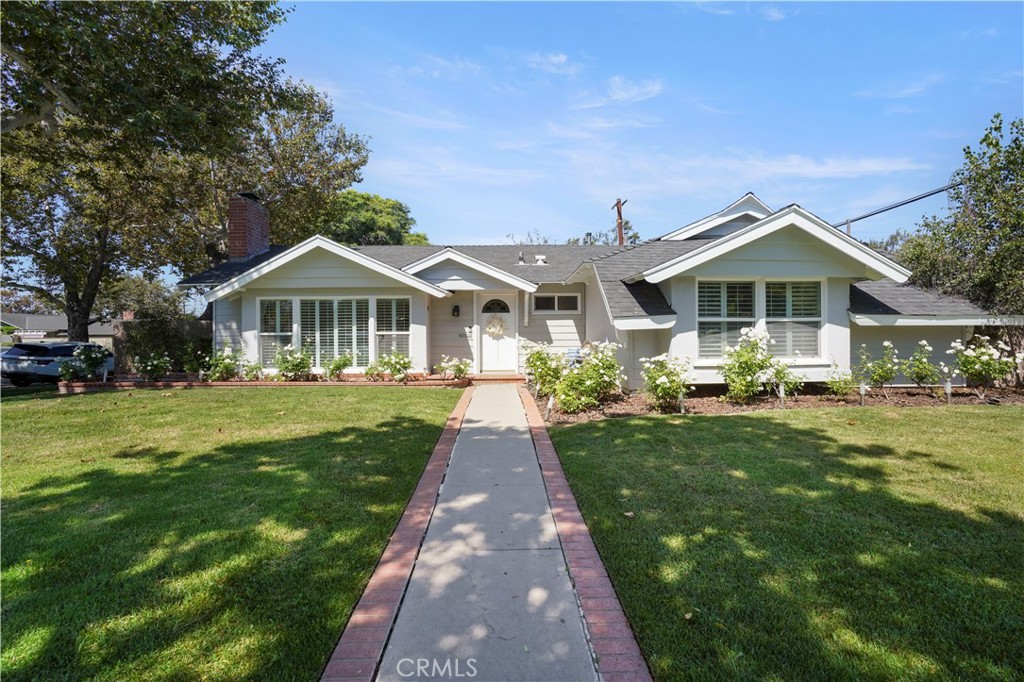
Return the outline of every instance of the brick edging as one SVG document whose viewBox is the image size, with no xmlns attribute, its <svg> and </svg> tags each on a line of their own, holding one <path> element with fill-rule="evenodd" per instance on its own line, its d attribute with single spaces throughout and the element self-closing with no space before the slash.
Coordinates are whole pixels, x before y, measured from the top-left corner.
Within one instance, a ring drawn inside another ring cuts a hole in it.
<svg viewBox="0 0 1024 682">
<path fill-rule="evenodd" d="M 540 465 L 550 504 L 572 582 L 577 593 L 592 646 L 597 657 L 597 668 L 602 682 L 645 682 L 652 679 L 649 669 L 601 560 L 569 485 L 536 403 L 525 386 L 519 386 L 518 391 L 523 404 Z"/>
<path fill-rule="evenodd" d="M 447 387 L 463 388 L 469 385 L 468 381 L 420 379 L 407 382 L 349 380 L 345 381 L 230 381 L 226 382 L 196 381 L 127 381 L 89 382 L 58 382 L 58 393 L 64 395 L 73 395 L 106 391 L 160 388 L 163 389 L 228 388 L 287 387 L 403 387 L 422 388 Z"/>
<path fill-rule="evenodd" d="M 414 492 L 348 622 L 322 673 L 321 682 L 372 682 L 396 617 L 438 496 L 455 443 L 474 389 L 468 386 L 451 413 Z"/>
</svg>

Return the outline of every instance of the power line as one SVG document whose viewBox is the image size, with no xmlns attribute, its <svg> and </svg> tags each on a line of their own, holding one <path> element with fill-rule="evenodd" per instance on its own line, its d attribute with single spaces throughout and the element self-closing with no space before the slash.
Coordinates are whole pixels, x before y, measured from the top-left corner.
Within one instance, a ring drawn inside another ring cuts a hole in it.
<svg viewBox="0 0 1024 682">
<path fill-rule="evenodd" d="M 904 206 L 917 201 L 949 190 L 955 187 L 964 184 L 960 181 L 951 183 L 943 187 L 926 192 L 918 195 L 853 218 L 831 225 L 836 228 L 846 227 L 848 235 L 850 232 L 850 225 L 855 222 Z"/>
</svg>

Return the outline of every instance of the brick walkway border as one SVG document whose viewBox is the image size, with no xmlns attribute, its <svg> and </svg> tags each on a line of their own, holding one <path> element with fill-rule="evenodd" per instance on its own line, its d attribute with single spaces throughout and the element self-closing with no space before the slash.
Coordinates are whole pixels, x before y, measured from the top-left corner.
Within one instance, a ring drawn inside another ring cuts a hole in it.
<svg viewBox="0 0 1024 682">
<path fill-rule="evenodd" d="M 525 386 L 519 386 L 519 391 L 540 464 L 548 496 L 570 575 L 578 595 L 591 642 L 597 657 L 598 671 L 602 682 L 644 682 L 652 680 L 650 672 L 578 507 L 535 401 Z"/>
<path fill-rule="evenodd" d="M 470 386 L 464 392 L 449 418 L 412 496 L 358 603 L 352 613 L 341 637 L 322 674 L 321 682 L 372 682 L 395 620 L 436 502 L 459 431 L 474 389 Z"/>
</svg>

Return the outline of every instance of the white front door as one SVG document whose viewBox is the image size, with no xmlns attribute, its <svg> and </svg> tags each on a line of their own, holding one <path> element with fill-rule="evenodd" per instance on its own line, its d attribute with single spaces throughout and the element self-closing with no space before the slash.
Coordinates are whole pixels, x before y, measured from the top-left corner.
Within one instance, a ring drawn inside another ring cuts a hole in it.
<svg viewBox="0 0 1024 682">
<path fill-rule="evenodd" d="M 478 315 L 481 343 L 481 372 L 515 372 L 517 368 L 517 348 L 515 322 L 515 295 L 495 295 L 483 293 L 478 297 L 479 307 Z"/>
</svg>

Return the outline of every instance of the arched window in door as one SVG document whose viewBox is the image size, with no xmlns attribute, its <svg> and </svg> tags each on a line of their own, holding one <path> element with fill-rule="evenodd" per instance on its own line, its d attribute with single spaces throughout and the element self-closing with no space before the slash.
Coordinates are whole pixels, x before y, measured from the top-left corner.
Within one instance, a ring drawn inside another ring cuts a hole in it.
<svg viewBox="0 0 1024 682">
<path fill-rule="evenodd" d="M 491 299 L 484 304 L 482 308 L 482 313 L 511 313 L 510 309 L 507 303 L 500 299 Z"/>
</svg>

